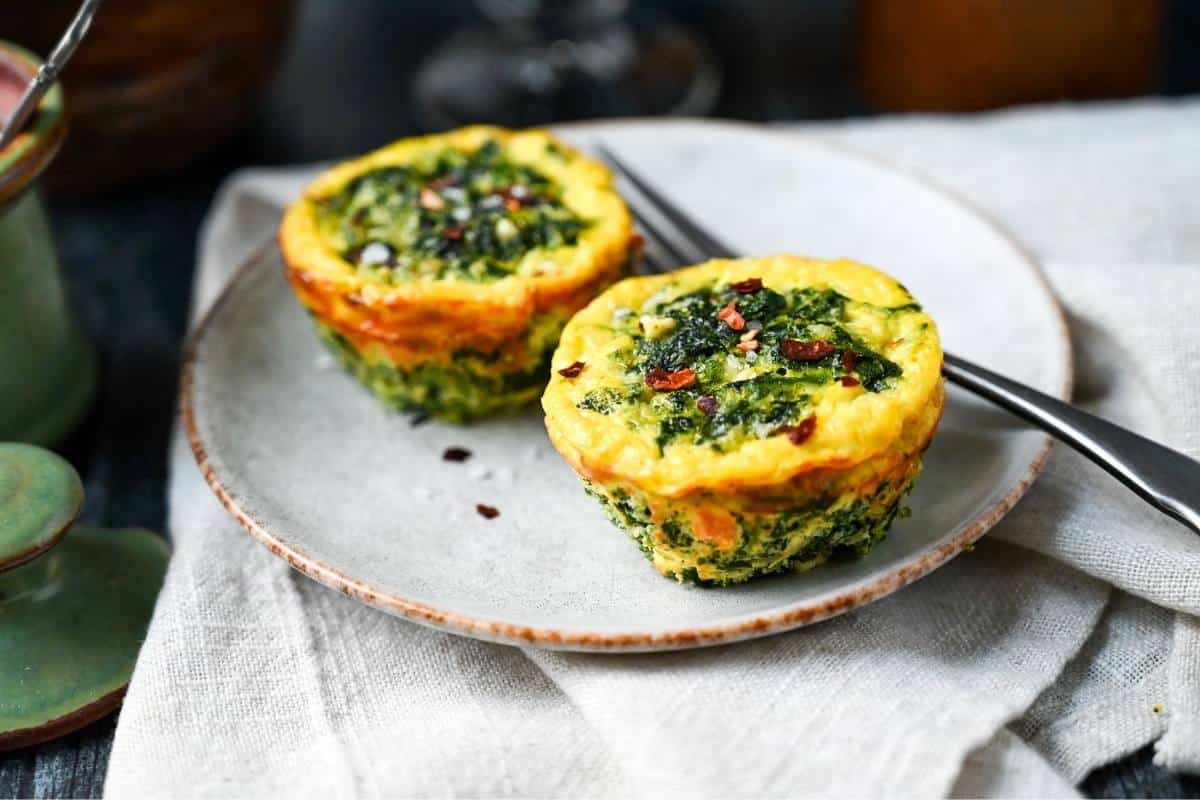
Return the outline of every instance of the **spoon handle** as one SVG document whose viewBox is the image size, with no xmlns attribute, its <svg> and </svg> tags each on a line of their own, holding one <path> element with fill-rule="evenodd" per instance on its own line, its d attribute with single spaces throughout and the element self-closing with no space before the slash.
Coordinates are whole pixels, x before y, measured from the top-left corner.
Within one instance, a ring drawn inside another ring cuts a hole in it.
<svg viewBox="0 0 1200 800">
<path fill-rule="evenodd" d="M 7 146 L 23 128 L 44 95 L 57 80 L 62 69 L 73 54 L 87 33 L 101 0 L 84 0 L 66 31 L 50 55 L 27 86 L 0 131 L 0 150 Z"/>
<path fill-rule="evenodd" d="M 1038 391 L 947 353 L 944 357 L 943 372 L 947 379 L 993 402 L 1064 442 L 1104 469 L 1153 506 L 1200 534 L 1200 463 L 1182 454 Z"/>
</svg>

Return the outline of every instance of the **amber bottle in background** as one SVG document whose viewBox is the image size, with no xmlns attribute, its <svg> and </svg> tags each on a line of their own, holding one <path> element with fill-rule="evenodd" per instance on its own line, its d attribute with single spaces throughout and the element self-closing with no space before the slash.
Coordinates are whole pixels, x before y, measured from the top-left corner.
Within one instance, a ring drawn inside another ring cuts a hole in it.
<svg viewBox="0 0 1200 800">
<path fill-rule="evenodd" d="M 46 179 L 52 190 L 74 192 L 104 190 L 137 177 L 161 173 L 192 161 L 235 131 L 253 112 L 255 101 L 279 60 L 290 24 L 293 0 L 105 0 L 88 35 L 62 79 L 70 99 L 71 135 Z M 79 0 L 41 0 L 35 3 L 9 3 L 0 8 L 0 28 L 5 37 L 43 56 L 51 49 L 77 9 Z"/>
<path fill-rule="evenodd" d="M 1159 80 L 1164 0 L 886 0 L 858 0 L 855 15 L 857 69 L 863 91 L 879 109 L 890 111 L 972 111 L 1030 102 L 1128 97 L 1153 92 Z"/>
</svg>

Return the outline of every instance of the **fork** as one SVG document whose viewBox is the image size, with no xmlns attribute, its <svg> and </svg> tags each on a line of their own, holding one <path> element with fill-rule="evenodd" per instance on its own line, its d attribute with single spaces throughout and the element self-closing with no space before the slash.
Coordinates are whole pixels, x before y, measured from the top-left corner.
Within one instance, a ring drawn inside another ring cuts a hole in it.
<svg viewBox="0 0 1200 800">
<path fill-rule="evenodd" d="M 1200 534 L 1200 462 L 1042 392 L 1002 376 L 950 353 L 944 353 L 942 372 L 948 380 L 988 400 L 1057 438 L 1103 468 L 1152 506 Z M 637 192 L 625 194 L 625 199 L 646 240 L 669 259 L 666 263 L 654 255 L 647 255 L 646 262 L 655 272 L 666 272 L 679 266 L 716 258 L 735 258 L 739 255 L 687 215 L 662 192 L 601 143 L 595 149 Z"/>
</svg>

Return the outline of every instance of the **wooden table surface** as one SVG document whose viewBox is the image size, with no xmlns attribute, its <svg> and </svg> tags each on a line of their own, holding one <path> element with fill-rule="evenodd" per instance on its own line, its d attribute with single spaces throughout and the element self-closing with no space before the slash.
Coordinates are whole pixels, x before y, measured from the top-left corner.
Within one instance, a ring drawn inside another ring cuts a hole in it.
<svg viewBox="0 0 1200 800">
<path fill-rule="evenodd" d="M 82 520 L 93 525 L 166 527 L 167 440 L 174 417 L 180 347 L 185 330 L 197 230 L 221 178 L 240 165 L 312 161 L 357 152 L 416 129 L 409 105 L 396 101 L 395 86 L 405 86 L 423 50 L 396 45 L 436 40 L 471 5 L 469 0 L 422 5 L 424 15 L 404 16 L 413 6 L 388 0 L 304 0 L 291 54 L 266 98 L 255 124 L 236 140 L 180 175 L 129 187 L 100 199 L 52 202 L 52 220 L 74 304 L 103 361 L 103 378 L 97 401 L 88 419 L 61 449 L 83 474 L 87 495 Z M 845 82 L 837 52 L 810 66 L 811 92 L 793 80 L 786 88 L 771 82 L 772 63 L 737 64 L 729 42 L 759 35 L 711 13 L 712 5 L 662 1 L 707 30 L 729 63 L 730 90 L 718 110 L 723 114 L 757 119 L 829 116 L 863 111 Z M 0 797 L 92 797 L 101 795 L 115 723 L 115 715 L 51 743 L 0 755 Z M 1200 778 L 1176 776 L 1154 766 L 1150 747 L 1091 774 L 1080 788 L 1092 797 L 1200 797 Z M 794 5 L 834 26 L 844 23 L 838 0 Z M 388 81 L 371 80 L 381 62 L 394 72 Z M 322 64 L 337 60 L 342 66 L 334 81 Z M 343 35 L 332 43 L 324 34 L 335 25 Z"/>
</svg>

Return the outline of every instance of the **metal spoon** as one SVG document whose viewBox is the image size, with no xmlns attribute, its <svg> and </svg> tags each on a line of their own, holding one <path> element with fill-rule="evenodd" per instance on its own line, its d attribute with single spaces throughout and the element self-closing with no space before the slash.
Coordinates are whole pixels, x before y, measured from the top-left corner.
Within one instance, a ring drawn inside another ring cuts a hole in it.
<svg viewBox="0 0 1200 800">
<path fill-rule="evenodd" d="M 61 72 L 87 33 L 101 0 L 85 0 L 55 48 L 26 87 L 22 95 L 0 131 L 0 150 L 6 147 L 19 134 L 45 94 L 56 82 Z"/>
</svg>

